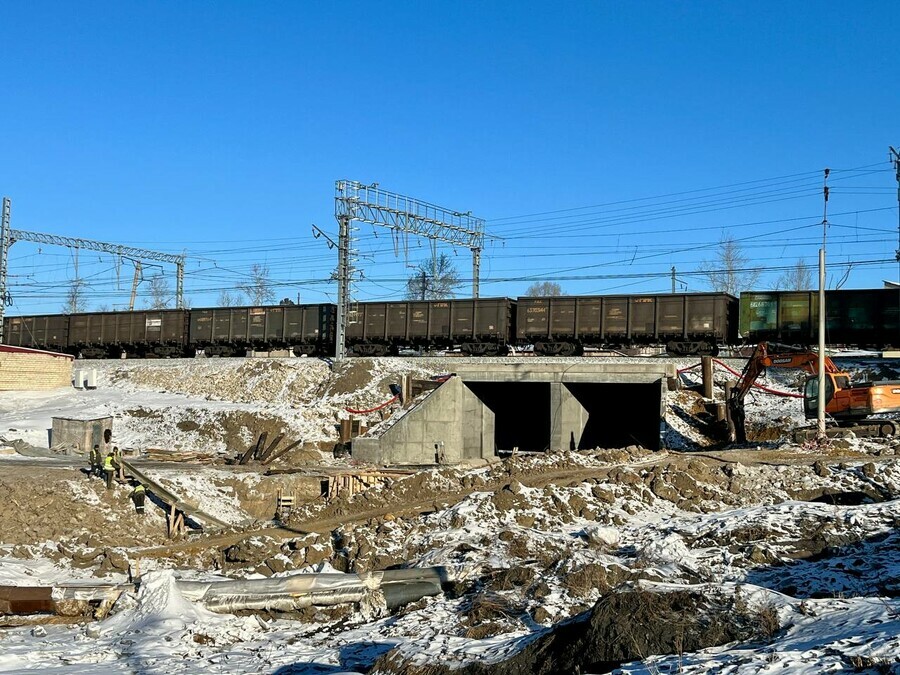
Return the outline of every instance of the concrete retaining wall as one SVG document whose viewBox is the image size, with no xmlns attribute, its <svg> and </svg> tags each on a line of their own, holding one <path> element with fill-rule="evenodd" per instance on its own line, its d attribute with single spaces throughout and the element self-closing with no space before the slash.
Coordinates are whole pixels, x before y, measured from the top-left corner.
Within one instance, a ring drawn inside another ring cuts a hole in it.
<svg viewBox="0 0 900 675">
<path fill-rule="evenodd" d="M 456 376 L 448 380 L 435 390 L 422 402 L 378 436 L 357 437 L 352 442 L 352 454 L 355 459 L 380 465 L 395 464 L 456 464 L 466 460 L 494 457 L 493 438 L 494 415 Z"/>
</svg>

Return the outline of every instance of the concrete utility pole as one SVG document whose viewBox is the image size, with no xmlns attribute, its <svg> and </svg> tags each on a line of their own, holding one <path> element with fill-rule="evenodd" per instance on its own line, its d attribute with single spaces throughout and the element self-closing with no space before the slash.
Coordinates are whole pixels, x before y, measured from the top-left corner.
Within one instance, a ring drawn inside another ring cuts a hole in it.
<svg viewBox="0 0 900 675">
<path fill-rule="evenodd" d="M 827 217 L 827 209 L 829 194 L 827 183 L 830 170 L 825 167 L 823 182 L 823 238 L 822 247 L 819 252 L 819 300 L 818 335 L 818 373 L 817 384 L 818 388 L 817 403 L 817 437 L 820 441 L 826 437 L 825 426 L 825 408 L 826 404 L 825 387 L 825 337 L 826 315 L 825 294 L 826 272 L 825 261 L 827 228 L 828 224 Z"/>
<path fill-rule="evenodd" d="M 891 146 L 889 148 L 891 161 L 893 162 L 896 172 L 895 176 L 898 184 L 898 190 L 897 194 L 898 204 L 898 247 L 896 251 L 896 259 L 898 263 L 898 283 L 900 283 L 900 153 Z M 900 311 L 900 299 L 898 299 L 898 311 Z M 900 296 L 900 292 L 898 292 L 898 296 Z"/>
<path fill-rule="evenodd" d="M 676 267 L 672 265 L 671 272 L 671 293 L 674 294 L 676 293 Z"/>
</svg>

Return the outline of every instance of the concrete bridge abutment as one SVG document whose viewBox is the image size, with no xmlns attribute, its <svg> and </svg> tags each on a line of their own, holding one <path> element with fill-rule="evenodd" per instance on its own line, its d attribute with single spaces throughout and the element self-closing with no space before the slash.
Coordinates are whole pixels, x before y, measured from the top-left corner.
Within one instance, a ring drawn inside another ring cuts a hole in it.
<svg viewBox="0 0 900 675">
<path fill-rule="evenodd" d="M 666 393 L 676 376 L 674 365 L 661 362 L 629 363 L 575 361 L 571 363 L 461 363 L 452 377 L 387 429 L 373 428 L 369 435 L 352 440 L 353 458 L 381 465 L 404 464 L 454 464 L 489 459 L 504 451 L 536 451 L 625 447 L 635 444 L 654 450 L 662 447 L 661 435 Z"/>
</svg>

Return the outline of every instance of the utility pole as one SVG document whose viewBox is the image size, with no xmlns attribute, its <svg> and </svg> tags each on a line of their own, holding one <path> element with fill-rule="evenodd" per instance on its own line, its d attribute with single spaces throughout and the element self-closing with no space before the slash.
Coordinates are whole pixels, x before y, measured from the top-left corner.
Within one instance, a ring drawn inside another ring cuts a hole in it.
<svg viewBox="0 0 900 675">
<path fill-rule="evenodd" d="M 134 261 L 134 275 L 129 304 L 129 311 L 133 311 L 135 303 L 138 286 L 142 278 L 142 265 L 140 261 Z"/>
<path fill-rule="evenodd" d="M 898 186 L 897 198 L 898 200 L 898 247 L 896 251 L 896 259 L 898 263 L 898 282 L 900 282 L 900 153 L 893 147 L 889 145 L 890 156 L 895 168 L 896 173 L 895 175 Z"/>
<path fill-rule="evenodd" d="M 350 217 L 340 215 L 337 219 L 339 224 L 338 251 L 338 268 L 337 273 L 338 287 L 337 310 L 337 323 L 335 357 L 336 361 L 343 361 L 346 357 L 345 337 L 350 303 L 350 283 L 353 272 L 350 256 L 351 244 L 351 238 Z"/>
<path fill-rule="evenodd" d="M 672 265 L 671 272 L 671 293 L 674 294 L 676 293 L 676 267 Z"/>
<path fill-rule="evenodd" d="M 426 293 L 427 277 L 424 269 L 421 274 L 421 284 L 420 295 L 422 301 L 426 300 Z"/>
<path fill-rule="evenodd" d="M 825 333 L 826 317 L 825 294 L 826 271 L 825 267 L 826 239 L 828 222 L 827 217 L 827 209 L 829 194 L 827 183 L 830 170 L 825 167 L 823 182 L 823 236 L 822 247 L 819 252 L 819 300 L 818 335 L 818 373 L 817 384 L 818 388 L 817 401 L 817 439 L 821 441 L 826 438 L 825 427 L 825 408 L 826 404 L 825 379 Z"/>
<path fill-rule="evenodd" d="M 472 253 L 473 273 L 472 290 L 473 298 L 479 298 L 480 286 L 479 280 L 480 278 L 480 270 L 481 248 L 474 247 L 470 249 Z M 900 251 L 898 251 L 898 256 L 900 256 Z"/>
<path fill-rule="evenodd" d="M 0 343 L 2 343 L 4 338 L 4 310 L 6 305 L 10 303 L 10 299 L 9 294 L 6 288 L 7 270 L 8 251 L 10 243 L 10 200 L 7 196 L 2 198 L 2 214 L 0 214 Z"/>
</svg>

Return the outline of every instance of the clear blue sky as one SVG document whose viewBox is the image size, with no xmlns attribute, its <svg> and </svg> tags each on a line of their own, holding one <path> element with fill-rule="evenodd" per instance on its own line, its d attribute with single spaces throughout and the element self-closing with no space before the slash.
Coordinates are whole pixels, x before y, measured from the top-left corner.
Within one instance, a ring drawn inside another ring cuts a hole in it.
<svg viewBox="0 0 900 675">
<path fill-rule="evenodd" d="M 334 299 L 335 253 L 311 237 L 311 223 L 334 233 L 334 180 L 352 178 L 486 218 L 488 231 L 504 239 L 484 251 L 482 296 L 522 295 L 532 279 L 555 279 L 570 293 L 668 291 L 671 266 L 690 291 L 707 289 L 695 272 L 723 235 L 739 239 L 753 264 L 772 268 L 815 258 L 822 214 L 821 169 L 831 167 L 829 262 L 892 260 L 897 246 L 897 192 L 887 146 L 900 146 L 900 9 L 895 1 L 853 3 L 717 2 L 442 2 L 378 3 L 224 2 L 29 2 L 2 3 L 0 55 L 0 193 L 12 198 L 12 226 L 16 228 L 188 253 L 186 292 L 192 306 L 214 305 L 219 291 L 243 284 L 253 263 L 267 264 L 282 296 L 317 302 Z M 70 250 L 19 242 L 11 248 L 13 314 L 59 310 L 75 269 Z M 387 232 L 362 225 L 356 235 L 365 279 L 355 288 L 359 299 L 400 298 L 410 266 L 428 257 L 428 245 L 411 242 L 408 260 L 396 257 Z M 80 252 L 78 273 L 90 284 L 88 307 L 121 307 L 130 292 L 132 267 L 101 254 Z M 845 287 L 871 287 L 898 276 L 897 263 L 856 263 Z M 468 250 L 454 258 L 464 279 L 471 276 Z M 771 286 L 780 272 L 766 271 L 757 286 Z M 835 266 L 829 276 L 833 285 L 847 268 Z"/>
</svg>

